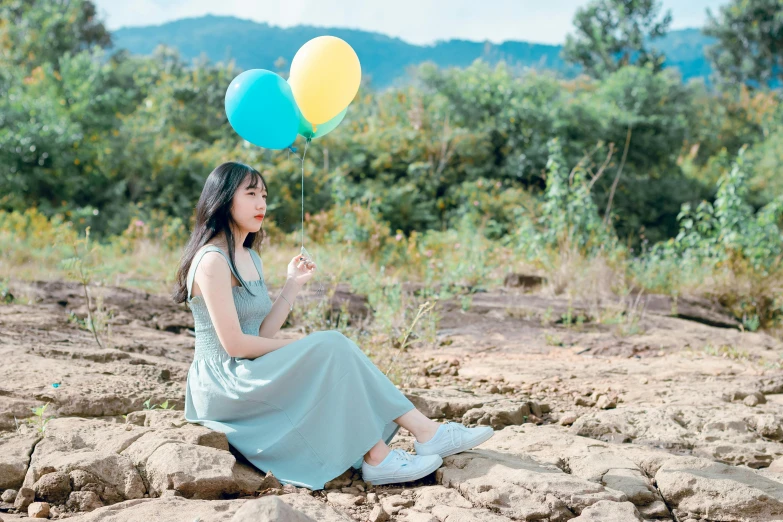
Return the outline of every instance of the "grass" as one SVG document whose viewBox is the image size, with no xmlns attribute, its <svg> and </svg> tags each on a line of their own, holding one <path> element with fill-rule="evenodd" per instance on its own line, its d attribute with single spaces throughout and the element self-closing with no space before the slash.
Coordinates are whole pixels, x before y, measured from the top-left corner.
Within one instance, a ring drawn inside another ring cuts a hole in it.
<svg viewBox="0 0 783 522">
<path fill-rule="evenodd" d="M 564 343 L 560 337 L 556 335 L 548 333 L 545 333 L 545 340 L 547 345 L 550 346 L 560 347 L 564 346 Z"/>
<path fill-rule="evenodd" d="M 725 358 L 733 360 L 746 361 L 750 361 L 754 360 L 746 350 L 743 350 L 731 345 L 721 345 L 717 347 L 708 342 L 703 348 L 704 353 L 712 356 Z"/>
<path fill-rule="evenodd" d="M 174 410 L 174 405 L 169 405 L 168 399 L 160 404 L 151 404 L 151 399 L 147 399 L 143 404 L 145 410 L 153 410 L 157 408 L 164 410 L 171 409 L 169 410 Z"/>
<path fill-rule="evenodd" d="M 36 429 L 36 430 L 41 436 L 45 436 L 46 425 L 54 416 L 45 417 L 45 412 L 49 404 L 48 402 L 42 406 L 30 408 L 34 415 L 25 419 L 24 420 L 24 424 L 20 425 L 19 421 L 14 417 L 16 428 L 16 432 L 19 433 L 23 425 L 27 425 Z"/>
<path fill-rule="evenodd" d="M 320 269 L 306 288 L 316 299 L 297 300 L 292 318 L 304 333 L 334 328 L 355 341 L 396 384 L 405 384 L 408 360 L 401 356 L 411 346 L 422 342 L 434 346 L 442 312 L 440 302 L 454 297 L 462 310 L 470 310 L 475 292 L 500 286 L 506 274 L 513 269 L 537 272 L 548 281 L 540 292 L 569 300 L 566 312 L 556 314 L 553 307 L 523 312 L 526 319 L 537 317 L 543 327 L 557 323 L 569 329 L 580 329 L 587 323 L 615 325 L 620 336 L 640 335 L 645 313 L 643 295 L 656 289 L 675 297 L 716 281 L 725 295 L 748 296 L 758 292 L 759 283 L 742 274 L 705 273 L 703 267 L 690 272 L 664 260 L 654 266 L 649 263 L 640 268 L 631 260 L 602 251 L 590 257 L 567 245 L 535 262 L 521 254 L 516 246 L 486 239 L 480 229 L 464 219 L 455 230 L 382 236 L 383 228 L 376 223 L 366 225 L 376 232 L 367 246 L 355 241 L 341 241 L 340 230 L 339 216 L 325 215 L 319 225 L 329 234 L 309 226 L 307 248 Z M 81 283 L 88 312 L 86 318 L 74 316 L 70 319 L 91 332 L 100 346 L 110 339 L 111 316 L 104 310 L 100 294 L 91 294 L 96 285 L 115 285 L 142 289 L 154 293 L 170 293 L 179 260 L 183 232 L 133 222 L 122 235 L 93 242 L 87 233 L 80 235 L 71 223 L 54 218 L 48 219 L 33 208 L 24 213 L 0 213 L 0 303 L 20 300 L 8 290 L 11 279 L 73 279 Z M 261 249 L 266 285 L 279 288 L 285 282 L 287 264 L 301 246 L 299 233 L 283 234 L 275 230 Z M 332 307 L 339 283 L 345 285 L 354 295 L 363 296 L 369 313 L 366 318 L 351 313 L 347 305 Z M 744 312 L 744 329 L 752 331 L 764 329 L 758 319 L 739 297 L 733 303 Z M 715 353 L 727 357 L 742 357 L 741 352 L 726 350 Z M 555 336 L 547 336 L 546 343 L 555 346 L 563 345 Z M 523 313 L 506 308 L 506 316 L 514 317 Z M 415 286 L 416 292 L 405 289 L 405 284 Z M 678 275 L 664 284 L 666 275 Z"/>
</svg>

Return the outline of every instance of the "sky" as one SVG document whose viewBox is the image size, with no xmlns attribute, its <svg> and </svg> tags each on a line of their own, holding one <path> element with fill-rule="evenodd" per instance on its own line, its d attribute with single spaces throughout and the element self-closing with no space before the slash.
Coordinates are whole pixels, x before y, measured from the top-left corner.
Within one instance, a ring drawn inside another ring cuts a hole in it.
<svg viewBox="0 0 783 522">
<path fill-rule="evenodd" d="M 207 14 L 228 15 L 284 27 L 304 25 L 358 29 L 382 33 L 415 44 L 430 44 L 439 40 L 460 39 L 498 43 L 509 40 L 554 44 L 561 44 L 572 27 L 573 16 L 578 8 L 587 4 L 587 0 L 425 0 L 395 0 L 391 3 L 372 0 L 113 0 L 93 0 L 107 27 L 112 30 L 127 26 L 156 25 L 178 19 L 202 16 Z M 706 7 L 715 12 L 728 0 L 662 0 L 664 10 L 671 9 L 673 18 L 672 28 L 701 27 L 706 21 Z"/>
</svg>

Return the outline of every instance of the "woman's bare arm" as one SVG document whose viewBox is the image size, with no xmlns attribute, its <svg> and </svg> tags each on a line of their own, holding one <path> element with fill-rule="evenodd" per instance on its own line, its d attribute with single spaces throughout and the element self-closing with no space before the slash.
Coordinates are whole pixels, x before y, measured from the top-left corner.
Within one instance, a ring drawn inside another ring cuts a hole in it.
<svg viewBox="0 0 783 522">
<path fill-rule="evenodd" d="M 281 292 L 282 297 L 278 296 L 278 299 L 274 303 L 270 311 L 262 322 L 259 329 L 259 336 L 263 337 L 272 338 L 277 334 L 284 323 L 290 311 L 289 301 L 292 305 L 301 287 L 293 280 L 288 278 Z"/>
<path fill-rule="evenodd" d="M 279 340 L 242 333 L 231 288 L 231 272 L 225 258 L 217 252 L 208 252 L 203 257 L 196 269 L 195 280 L 200 290 L 220 342 L 229 356 L 234 357 L 253 359 L 280 348 L 295 341 L 294 339 Z"/>
</svg>

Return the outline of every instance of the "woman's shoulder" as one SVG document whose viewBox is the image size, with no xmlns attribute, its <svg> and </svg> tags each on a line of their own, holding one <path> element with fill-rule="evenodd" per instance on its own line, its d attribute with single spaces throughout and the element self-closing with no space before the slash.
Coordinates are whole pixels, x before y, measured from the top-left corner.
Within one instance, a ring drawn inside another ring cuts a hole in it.
<svg viewBox="0 0 783 522">
<path fill-rule="evenodd" d="M 207 257 L 222 257 L 227 256 L 228 252 L 227 248 L 223 244 L 217 243 L 206 243 L 196 251 L 194 257 L 201 255 L 206 258 Z M 211 256 L 209 254 L 215 254 Z"/>
<path fill-rule="evenodd" d="M 206 268 L 206 272 L 210 272 L 213 273 L 214 267 L 218 267 L 217 269 L 222 271 L 221 266 L 229 270 L 228 263 L 224 253 L 225 251 L 221 245 L 212 243 L 207 243 L 196 252 L 196 258 L 200 257 L 200 261 L 195 268 L 197 270 L 202 266 Z"/>
<path fill-rule="evenodd" d="M 226 251 L 227 249 L 225 244 L 221 242 L 213 241 L 211 241 L 206 243 L 198 250 L 202 250 L 211 247 L 215 247 L 221 250 L 222 251 Z"/>
</svg>

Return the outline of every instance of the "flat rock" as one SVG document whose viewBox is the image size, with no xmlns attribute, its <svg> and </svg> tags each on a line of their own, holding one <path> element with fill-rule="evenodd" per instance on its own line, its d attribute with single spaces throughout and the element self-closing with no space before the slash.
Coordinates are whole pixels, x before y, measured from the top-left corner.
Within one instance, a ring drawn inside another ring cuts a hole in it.
<svg viewBox="0 0 783 522">
<path fill-rule="evenodd" d="M 473 508 L 472 504 L 460 494 L 457 490 L 438 485 L 419 488 L 415 495 L 415 502 L 414 506 L 415 510 L 422 512 L 430 512 L 435 506 L 442 505 L 446 505 L 464 508 Z"/>
<path fill-rule="evenodd" d="M 731 466 L 695 457 L 680 457 L 670 459 L 661 466 L 655 475 L 658 488 L 669 506 L 683 515 L 687 514 L 693 518 L 697 517 L 712 520 L 748 522 L 763 520 L 775 520 L 783 518 L 783 484 L 763 476 L 747 468 Z"/>
<path fill-rule="evenodd" d="M 585 508 L 579 516 L 572 519 L 572 522 L 643 522 L 642 517 L 632 502 L 615 502 L 603 500 Z"/>
<path fill-rule="evenodd" d="M 101 508 L 69 519 L 74 522 L 136 522 L 144 520 L 159 522 L 192 522 L 197 519 L 201 522 L 237 522 L 232 518 L 238 513 L 243 516 L 240 520 L 265 520 L 261 518 L 248 519 L 238 511 L 244 506 L 265 498 L 249 500 L 244 499 L 222 500 L 197 500 L 178 497 L 169 497 L 165 498 L 149 498 L 130 500 Z M 296 494 L 287 494 L 274 497 L 286 504 L 301 516 L 322 522 L 352 522 L 351 518 L 326 504 L 308 495 Z M 245 509 L 253 513 L 257 506 L 251 505 Z M 304 517 L 301 522 L 309 519 Z M 301 519 L 292 519 L 297 522 Z"/>
<path fill-rule="evenodd" d="M 690 449 L 696 441 L 696 434 L 683 426 L 683 421 L 677 416 L 680 412 L 676 409 L 664 408 L 646 408 L 630 407 L 609 410 L 589 412 L 581 416 L 571 427 L 571 433 L 582 436 L 610 442 L 622 440 L 622 435 L 637 443 L 673 449 Z"/>
<path fill-rule="evenodd" d="M 231 522 L 247 522 L 268 521 L 291 522 L 315 522 L 315 519 L 297 511 L 288 504 L 276 496 L 268 496 L 253 500 L 247 501 L 239 508 L 231 519 Z"/>
<path fill-rule="evenodd" d="M 779 417 L 773 415 L 756 414 L 741 406 L 733 404 L 717 412 L 707 407 L 666 406 L 641 408 L 637 407 L 620 408 L 613 410 L 588 412 L 577 420 L 571 427 L 571 433 L 610 442 L 629 442 L 683 452 L 691 452 L 695 455 L 714 459 L 727 464 L 744 465 L 754 468 L 767 467 L 776 456 L 783 455 L 783 444 L 776 440 L 770 440 L 763 434 L 770 434 L 774 438 L 778 436 L 779 425 L 774 425 Z"/>
<path fill-rule="evenodd" d="M 144 498 L 124 501 L 67 519 L 74 522 L 133 522 L 144 521 L 167 522 L 192 522 L 197 519 L 201 522 L 228 522 L 236 511 L 249 500 L 190 500 L 179 497 L 169 497 L 165 498 Z"/>
<path fill-rule="evenodd" d="M 169 491 L 188 498 L 201 499 L 225 499 L 254 493 L 264 481 L 264 474 L 245 462 L 240 463 L 230 451 L 225 434 L 183 421 L 183 412 L 151 411 L 130 417 L 131 422 L 123 424 L 94 419 L 72 418 L 55 418 L 47 424 L 47 436 L 37 443 L 22 485 L 36 488 L 40 497 L 62 505 L 69 497 L 70 487 L 57 485 L 71 483 L 76 491 L 93 491 L 102 503 L 108 505 L 130 499 L 139 499 L 146 495 L 160 496 Z M 72 506 L 89 506 L 92 510 L 98 503 L 89 495 L 79 495 L 71 502 Z M 59 476 L 62 480 L 48 484 Z"/>
<path fill-rule="evenodd" d="M 0 433 L 0 489 L 17 489 L 22 486 L 32 453 L 36 443 L 40 440 L 40 436 L 33 434 L 16 434 L 14 431 L 9 433 Z"/>
<path fill-rule="evenodd" d="M 320 522 L 348 522 L 353 520 L 351 517 L 324 503 L 317 500 L 311 496 L 297 493 L 293 494 L 283 495 L 278 497 L 298 512 Z"/>
<path fill-rule="evenodd" d="M 526 401 L 503 400 L 468 410 L 462 417 L 462 423 L 469 425 L 488 425 L 497 430 L 501 429 L 507 426 L 518 425 L 528 422 L 532 414 L 540 418 L 542 415 L 542 407 L 534 402 Z"/>
<path fill-rule="evenodd" d="M 434 419 L 461 419 L 467 411 L 476 408 L 498 401 L 498 397 L 480 396 L 450 388 L 430 389 L 421 389 L 415 388 L 404 391 L 406 396 L 425 416 Z"/>
<path fill-rule="evenodd" d="M 232 471 L 237 460 L 229 452 L 208 447 L 182 443 L 173 443 L 160 446 L 150 455 L 146 462 L 146 469 L 150 495 L 159 495 L 166 490 L 173 489 L 187 498 L 204 499 L 215 499 L 224 498 L 240 493 Z"/>
<path fill-rule="evenodd" d="M 554 425 L 538 426 L 527 424 L 520 426 L 508 427 L 496 433 L 494 437 L 480 447 L 484 449 L 520 457 L 533 457 L 538 461 L 562 470 L 572 476 L 602 485 L 609 490 L 624 494 L 625 498 L 641 509 L 663 500 L 652 483 L 649 473 L 671 457 L 669 453 L 631 444 L 617 445 L 574 435 L 567 432 L 568 428 Z"/>
<path fill-rule="evenodd" d="M 440 505 L 433 508 L 432 513 L 438 521 L 449 522 L 509 522 L 514 519 L 499 515 L 486 509 L 481 509 L 473 508 L 471 509 L 444 505 Z"/>
<path fill-rule="evenodd" d="M 600 500 L 626 501 L 625 495 L 618 491 L 610 490 L 599 484 L 567 474 L 555 466 L 542 463 L 530 457 L 516 457 L 488 450 L 473 450 L 446 458 L 442 467 L 437 470 L 436 478 L 443 486 L 455 488 L 476 507 L 490 508 L 502 515 L 523 520 L 548 517 L 553 521 L 568 520 L 588 506 Z"/>
</svg>

